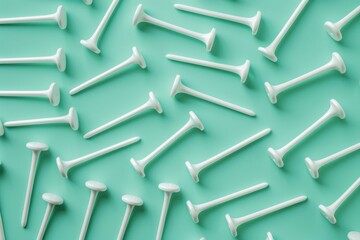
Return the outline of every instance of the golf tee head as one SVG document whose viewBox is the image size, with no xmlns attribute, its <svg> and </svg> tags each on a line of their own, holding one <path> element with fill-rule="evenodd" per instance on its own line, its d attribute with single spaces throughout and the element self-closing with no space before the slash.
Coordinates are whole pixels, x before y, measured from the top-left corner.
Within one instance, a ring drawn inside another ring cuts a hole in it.
<svg viewBox="0 0 360 240">
<path fill-rule="evenodd" d="M 58 85 L 56 83 L 52 83 L 48 91 L 49 93 L 48 95 L 50 103 L 54 106 L 58 106 L 60 102 L 60 91 Z"/>
<path fill-rule="evenodd" d="M 90 39 L 85 40 L 81 40 L 80 43 L 81 44 L 93 52 L 97 54 L 99 54 L 101 52 L 97 45 L 97 40 L 92 37 L 88 38 Z"/>
<path fill-rule="evenodd" d="M 143 163 L 138 161 L 140 160 L 134 160 L 136 159 L 132 158 L 131 157 L 130 162 L 136 171 L 141 177 L 145 177 L 145 173 L 144 170 L 146 165 L 142 164 Z"/>
<path fill-rule="evenodd" d="M 324 24 L 324 26 L 327 32 L 330 36 L 331 37 L 336 41 L 341 41 L 342 39 L 342 34 L 340 30 L 337 25 L 329 21 L 326 21 Z"/>
<path fill-rule="evenodd" d="M 59 71 L 62 72 L 66 70 L 66 56 L 64 50 L 61 48 L 59 48 L 56 53 L 55 58 L 55 62 Z"/>
<path fill-rule="evenodd" d="M 4 130 L 4 126 L 1 120 L 0 121 L 0 136 L 3 136 L 5 132 Z"/>
<path fill-rule="evenodd" d="M 271 158 L 278 167 L 281 168 L 284 166 L 283 157 L 283 155 L 279 153 L 279 151 L 272 148 L 268 148 L 268 152 Z"/>
<path fill-rule="evenodd" d="M 231 218 L 229 214 L 226 214 L 225 217 L 226 220 L 229 228 L 231 232 L 231 233 L 235 238 L 237 235 L 237 224 L 235 223 L 233 218 Z"/>
<path fill-rule="evenodd" d="M 335 224 L 337 221 L 335 217 L 335 213 L 331 207 L 328 207 L 323 205 L 319 205 L 319 208 L 321 213 L 330 223 Z"/>
<path fill-rule="evenodd" d="M 277 96 L 278 92 L 276 90 L 269 82 L 265 82 L 264 84 L 267 95 L 271 103 L 273 104 L 277 103 Z"/>
<path fill-rule="evenodd" d="M 67 25 L 67 15 L 65 10 L 61 4 L 57 9 L 56 16 L 56 20 L 57 18 L 58 25 L 60 28 L 61 29 L 66 29 Z"/>
<path fill-rule="evenodd" d="M 192 164 L 188 161 L 187 162 L 186 160 L 185 165 L 194 181 L 194 182 L 198 183 L 199 181 L 199 175 L 198 177 L 199 172 L 196 167 L 196 166 Z"/>
<path fill-rule="evenodd" d="M 77 112 L 75 108 L 71 107 L 69 110 L 68 116 L 67 118 L 70 126 L 74 131 L 78 130 L 79 126 L 79 123 L 78 116 Z"/>
<path fill-rule="evenodd" d="M 256 15 L 252 18 L 251 26 L 250 26 L 252 31 L 252 35 L 256 35 L 258 31 L 260 25 L 261 19 L 261 11 L 257 11 Z"/>
<path fill-rule="evenodd" d="M 349 232 L 347 236 L 348 238 L 348 240 L 360 240 L 360 232 L 352 231 L 350 232 Z"/>
<path fill-rule="evenodd" d="M 338 71 L 342 74 L 344 74 L 346 71 L 346 66 L 344 61 L 340 54 L 336 52 L 333 52 L 332 55 L 332 57 L 330 61 L 336 69 Z"/>
<path fill-rule="evenodd" d="M 67 175 L 68 169 L 68 167 L 66 162 L 64 161 L 59 157 L 56 158 L 56 163 L 59 171 L 63 177 L 68 178 L 68 173 Z"/>
<path fill-rule="evenodd" d="M 214 28 L 212 28 L 210 32 L 211 33 L 206 34 L 204 40 L 206 46 L 206 50 L 209 51 L 211 51 L 215 40 L 216 34 L 216 29 Z"/>
<path fill-rule="evenodd" d="M 276 55 L 275 54 L 275 50 L 270 44 L 269 46 L 265 48 L 263 47 L 259 47 L 258 50 L 266 57 L 270 60 L 274 62 L 278 62 L 276 61 L 278 60 Z"/>
<path fill-rule="evenodd" d="M 93 1 L 94 0 L 83 0 L 83 2 L 87 5 L 92 5 Z"/>
<path fill-rule="evenodd" d="M 313 178 L 316 179 L 319 177 L 319 171 L 318 173 L 319 168 L 316 163 L 316 162 L 311 159 L 308 157 L 306 158 L 305 159 L 305 163 L 308 170 L 308 171 Z"/>
<path fill-rule="evenodd" d="M 186 203 L 186 205 L 191 216 L 194 222 L 197 223 L 199 222 L 199 216 L 198 218 L 199 212 L 197 210 L 195 204 L 194 206 L 190 200 L 189 199 Z"/>
<path fill-rule="evenodd" d="M 143 69 L 145 69 L 147 66 L 146 62 L 144 58 L 139 51 L 137 47 L 132 47 L 133 54 L 133 58 L 134 58 L 136 63 Z"/>
</svg>

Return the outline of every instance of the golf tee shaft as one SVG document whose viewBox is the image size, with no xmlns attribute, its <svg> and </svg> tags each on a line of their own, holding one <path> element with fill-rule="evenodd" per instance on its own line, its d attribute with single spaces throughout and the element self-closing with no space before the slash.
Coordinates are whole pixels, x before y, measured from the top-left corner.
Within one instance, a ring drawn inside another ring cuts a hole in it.
<svg viewBox="0 0 360 240">
<path fill-rule="evenodd" d="M 43 220 L 41 224 L 41 225 L 37 238 L 37 240 L 42 240 L 47 226 L 50 218 L 51 216 L 52 211 L 54 207 L 54 205 L 52 205 L 48 204 L 46 209 L 45 216 L 44 214 Z"/>
</svg>

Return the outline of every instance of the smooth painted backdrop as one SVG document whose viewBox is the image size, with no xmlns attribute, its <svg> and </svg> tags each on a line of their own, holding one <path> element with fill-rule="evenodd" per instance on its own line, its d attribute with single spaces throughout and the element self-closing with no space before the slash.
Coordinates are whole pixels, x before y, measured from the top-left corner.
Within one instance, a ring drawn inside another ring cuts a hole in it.
<svg viewBox="0 0 360 240">
<path fill-rule="evenodd" d="M 51 82 L 57 82 L 61 89 L 62 99 L 59 107 L 53 107 L 45 100 L 0 98 L 0 116 L 3 121 L 63 115 L 71 105 L 79 111 L 80 129 L 76 133 L 67 126 L 40 126 L 6 129 L 6 135 L 0 139 L 0 155 L 3 165 L 0 177 L 0 203 L 7 239 L 35 239 L 46 207 L 40 195 L 46 191 L 60 194 L 65 200 L 64 206 L 55 212 L 45 235 L 46 239 L 78 239 L 90 192 L 84 185 L 86 180 L 93 179 L 106 183 L 109 189 L 105 194 L 100 195 L 88 230 L 87 239 L 115 239 L 126 207 L 120 198 L 124 194 L 134 194 L 144 199 L 144 206 L 135 210 L 126 234 L 126 239 L 154 239 L 164 195 L 156 186 L 161 182 L 173 182 L 181 185 L 182 191 L 174 196 L 170 207 L 163 237 L 169 239 L 232 239 L 224 217 L 227 212 L 236 217 L 245 215 L 296 196 L 305 194 L 310 198 L 306 203 L 247 224 L 238 229 L 240 239 L 264 239 L 267 231 L 271 231 L 276 239 L 313 239 L 330 240 L 345 239 L 348 231 L 359 230 L 360 193 L 356 192 L 337 212 L 338 224 L 332 225 L 321 216 L 317 206 L 332 203 L 359 175 L 359 153 L 355 153 L 321 170 L 319 180 L 315 181 L 309 175 L 304 163 L 304 157 L 322 158 L 359 141 L 359 94 L 360 18 L 356 19 L 343 30 L 343 40 L 338 43 L 331 39 L 322 27 L 326 20 L 337 21 L 357 5 L 359 1 L 310 1 L 278 49 L 278 63 L 272 63 L 258 52 L 258 46 L 267 46 L 277 35 L 300 1 L 260 0 L 194 1 L 186 0 L 178 1 L 142 0 L 145 10 L 154 17 L 204 33 L 216 26 L 217 36 L 212 52 L 208 53 L 201 42 L 148 24 L 132 26 L 132 17 L 139 1 L 120 1 L 99 43 L 102 54 L 95 55 L 78 42 L 91 36 L 111 2 L 95 0 L 93 6 L 86 6 L 81 0 L 47 1 L 0 1 L 1 17 L 34 15 L 54 12 L 61 3 L 68 12 L 68 28 L 63 31 L 53 24 L 0 25 L 0 57 L 40 56 L 53 54 L 60 46 L 66 51 L 68 63 L 67 71 L 61 74 L 53 65 L 0 65 L 0 90 L 37 90 L 48 88 Z M 328 108 L 330 98 L 338 99 L 347 114 L 346 120 L 333 119 L 286 155 L 284 169 L 278 169 L 268 157 L 266 149 L 270 146 L 276 148 L 283 146 L 321 116 Z M 279 103 L 274 106 L 268 101 L 263 85 L 266 80 L 274 84 L 287 81 L 326 63 L 330 59 L 332 51 L 338 51 L 344 58 L 348 71 L 343 76 L 333 70 L 279 96 Z M 204 123 L 205 132 L 193 130 L 151 163 L 146 170 L 147 178 L 140 178 L 128 161 L 132 157 L 139 159 L 144 157 L 187 122 L 190 109 L 194 111 Z M 199 184 L 193 182 L 184 165 L 184 161 L 199 162 L 270 126 L 274 132 L 204 171 Z M 149 112 L 90 140 L 83 140 L 82 134 L 146 102 L 150 90 L 154 90 L 164 109 L 164 115 Z M 168 95 L 176 74 L 181 74 L 183 81 L 190 87 L 254 110 L 258 114 L 255 119 L 185 95 L 173 99 Z M 56 156 L 69 160 L 134 136 L 141 136 L 142 142 L 115 152 L 71 171 L 67 180 L 62 177 L 55 164 Z M 258 34 L 254 38 L 249 28 L 241 25 L 182 12 L 173 8 L 173 3 L 182 3 L 233 14 L 252 17 L 259 9 L 263 16 Z M 201 215 L 199 224 L 193 223 L 184 203 L 189 199 L 194 203 L 201 203 L 264 181 L 269 182 L 270 188 L 217 207 Z M 137 46 L 149 65 L 145 71 L 134 65 L 76 96 L 68 96 L 68 90 L 130 57 L 131 46 Z M 169 61 L 164 57 L 167 52 L 236 65 L 251 60 L 251 71 L 245 85 L 233 74 Z M 21 229 L 20 222 L 32 152 L 24 146 L 29 141 L 40 141 L 49 145 L 50 150 L 42 156 L 38 166 L 27 229 Z"/>
</svg>

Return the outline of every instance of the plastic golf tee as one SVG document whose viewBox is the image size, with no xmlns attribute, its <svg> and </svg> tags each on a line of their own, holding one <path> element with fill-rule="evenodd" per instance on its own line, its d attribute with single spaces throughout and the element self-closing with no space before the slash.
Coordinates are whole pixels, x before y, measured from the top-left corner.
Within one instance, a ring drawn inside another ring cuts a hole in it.
<svg viewBox="0 0 360 240">
<path fill-rule="evenodd" d="M 266 240 L 274 240 L 273 236 L 271 232 L 267 232 L 267 236 Z"/>
<path fill-rule="evenodd" d="M 118 143 L 108 147 L 102 149 L 87 155 L 71 160 L 67 161 L 63 161 L 60 157 L 57 157 L 56 162 L 59 170 L 62 176 L 66 178 L 68 177 L 68 171 L 74 167 L 89 161 L 93 159 L 104 155 L 119 149 L 140 141 L 140 137 L 134 137 L 127 140 Z"/>
<path fill-rule="evenodd" d="M 94 0 L 83 0 L 83 2 L 87 5 L 92 5 L 93 1 Z"/>
<path fill-rule="evenodd" d="M 59 71 L 61 72 L 65 71 L 66 67 L 66 57 L 65 53 L 62 48 L 59 48 L 56 53 L 56 54 L 52 56 L 39 57 L 35 57 L 15 58 L 0 58 L 0 64 L 15 64 L 34 63 L 55 63 Z"/>
<path fill-rule="evenodd" d="M 43 97 L 48 98 L 50 102 L 53 106 L 57 106 L 60 102 L 60 91 L 56 83 L 52 83 L 49 88 L 48 90 L 38 91 L 0 91 L 0 96 L 3 97 Z"/>
<path fill-rule="evenodd" d="M 49 193 L 44 193 L 42 196 L 43 199 L 46 203 L 47 201 L 47 206 L 39 232 L 37 238 L 37 240 L 42 240 L 52 213 L 55 206 L 64 204 L 63 203 L 63 199 L 59 196 L 55 194 Z"/>
<path fill-rule="evenodd" d="M 204 211 L 214 207 L 221 204 L 232 200 L 252 193 L 268 187 L 268 183 L 264 182 L 242 190 L 214 200 L 200 204 L 194 205 L 191 201 L 187 201 L 186 204 L 190 214 L 193 219 L 194 222 L 197 223 L 199 222 L 199 217 L 200 213 Z"/>
<path fill-rule="evenodd" d="M 29 175 L 24 205 L 21 221 L 21 225 L 24 229 L 25 228 L 27 224 L 29 208 L 31 201 L 32 192 L 36 171 L 37 165 L 40 155 L 42 151 L 47 151 L 49 147 L 45 144 L 36 142 L 30 142 L 26 144 L 27 148 L 32 150 L 32 157 Z"/>
<path fill-rule="evenodd" d="M 159 187 L 160 190 L 164 191 L 164 199 L 160 217 L 159 223 L 156 236 L 156 240 L 160 240 L 162 239 L 163 231 L 167 215 L 167 213 L 171 198 L 173 193 L 175 193 L 180 192 L 180 188 L 178 185 L 171 183 L 160 183 L 158 187 Z"/>
<path fill-rule="evenodd" d="M 310 0 L 301 0 L 300 4 L 298 6 L 293 13 L 284 26 L 276 37 L 273 41 L 269 46 L 265 48 L 263 47 L 259 47 L 258 50 L 262 53 L 269 59 L 274 62 L 277 62 L 277 57 L 275 54 L 277 48 L 280 43 L 300 14 L 308 2 Z"/>
<path fill-rule="evenodd" d="M 99 192 L 103 192 L 107 190 L 107 186 L 104 184 L 100 182 L 90 180 L 85 183 L 85 186 L 91 190 L 90 197 L 82 227 L 80 233 L 79 240 L 84 240 L 85 238 L 88 227 L 91 217 L 96 200 Z"/>
<path fill-rule="evenodd" d="M 256 34 L 258 30 L 261 19 L 261 13 L 259 10 L 254 17 L 250 17 L 250 18 L 231 15 L 203 9 L 201 8 L 194 7 L 180 4 L 175 4 L 174 7 L 180 10 L 198 14 L 211 17 L 229 21 L 239 23 L 247 26 L 251 28 L 252 32 L 252 35 L 256 35 Z"/>
<path fill-rule="evenodd" d="M 5 240 L 5 236 L 3 224 L 2 217 L 0 213 L 0 238 L 1 240 Z"/>
<path fill-rule="evenodd" d="M 52 14 L 37 16 L 22 17 L 6 18 L 0 18 L 0 24 L 12 24 L 21 23 L 36 22 L 40 22 L 55 21 L 58 25 L 60 29 L 65 29 L 67 26 L 67 15 L 65 10 L 62 5 L 58 6 L 58 7 L 56 12 Z"/>
<path fill-rule="evenodd" d="M 339 117 L 340 119 L 344 119 L 345 117 L 345 113 L 340 104 L 334 99 L 330 100 L 330 106 L 326 113 L 310 126 L 287 144 L 281 148 L 276 150 L 272 148 L 268 148 L 268 152 L 270 156 L 276 165 L 280 168 L 284 166 L 283 158 L 285 154 L 310 134 L 313 132 L 327 121 L 334 117 Z"/>
<path fill-rule="evenodd" d="M 245 216 L 243 217 L 235 218 L 231 218 L 229 214 L 226 214 L 225 217 L 228 224 L 230 230 L 233 236 L 236 237 L 238 233 L 237 232 L 237 228 L 241 225 L 245 223 L 256 219 L 267 215 L 283 209 L 294 205 L 303 202 L 307 200 L 307 196 L 300 196 L 281 203 L 265 209 L 259 211 Z"/>
<path fill-rule="evenodd" d="M 178 94 L 180 93 L 184 93 L 189 95 L 215 104 L 235 111 L 251 116 L 255 116 L 256 115 L 253 111 L 246 108 L 242 107 L 239 106 L 214 97 L 192 89 L 186 86 L 182 83 L 180 75 L 177 75 L 171 90 L 170 95 L 173 97 Z"/>
<path fill-rule="evenodd" d="M 112 68 L 96 76 L 89 80 L 70 90 L 70 95 L 73 95 L 77 93 L 86 89 L 91 86 L 107 77 L 124 68 L 130 65 L 135 64 L 139 65 L 142 69 L 146 68 L 146 63 L 143 57 L 135 46 L 132 49 L 133 52 L 131 56 L 126 60 Z"/>
<path fill-rule="evenodd" d="M 4 133 L 4 129 L 2 121 L 0 119 L 0 136 L 3 136 L 5 132 Z M 1 161 L 0 163 L 1 165 Z"/>
<path fill-rule="evenodd" d="M 190 111 L 189 113 L 190 117 L 186 124 L 181 128 L 174 134 L 164 142 L 146 157 L 140 160 L 136 160 L 133 158 L 130 159 L 130 163 L 132 164 L 134 168 L 140 176 L 145 177 L 145 173 L 144 171 L 146 166 L 157 156 L 183 135 L 188 131 L 194 128 L 196 128 L 203 132 L 204 128 L 204 127 L 202 123 L 199 118 L 198 118 L 194 112 Z"/>
<path fill-rule="evenodd" d="M 335 224 L 336 222 L 335 214 L 337 210 L 346 199 L 360 186 L 360 177 L 341 195 L 335 202 L 328 206 L 325 206 L 320 204 L 319 207 L 320 210 L 322 214 L 330 223 Z"/>
<path fill-rule="evenodd" d="M 336 160 L 354 152 L 360 149 L 360 142 L 356 144 L 351 146 L 338 152 L 326 157 L 319 160 L 312 160 L 312 159 L 308 157 L 305 159 L 305 163 L 311 176 L 315 179 L 319 178 L 319 169 L 328 164 Z"/>
<path fill-rule="evenodd" d="M 335 23 L 329 22 L 331 21 L 326 21 L 324 25 L 328 33 L 334 40 L 338 41 L 342 40 L 342 36 L 341 29 L 348 23 L 356 16 L 360 13 L 360 5 L 359 5 L 342 19 Z"/>
<path fill-rule="evenodd" d="M 192 64 L 220 70 L 234 73 L 240 76 L 240 80 L 242 84 L 246 82 L 250 67 L 250 61 L 248 60 L 247 59 L 243 65 L 236 66 L 224 64 L 213 62 L 206 61 L 198 59 L 192 58 L 176 55 L 171 54 L 167 54 L 166 57 L 171 60 L 181 62 Z"/>
<path fill-rule="evenodd" d="M 142 22 L 146 22 L 166 29 L 182 34 L 195 39 L 199 40 L 205 44 L 206 46 L 207 51 L 211 51 L 215 39 L 216 33 L 216 29 L 214 28 L 209 32 L 210 33 L 204 34 L 193 31 L 162 21 L 153 17 L 152 17 L 144 12 L 143 5 L 139 4 L 135 12 L 133 19 L 133 25 L 137 25 Z"/>
<path fill-rule="evenodd" d="M 290 88 L 295 86 L 322 73 L 332 70 L 336 70 L 342 74 L 346 72 L 346 66 L 342 58 L 339 53 L 335 52 L 332 55 L 331 60 L 327 63 L 322 66 L 303 75 L 284 83 L 273 86 L 269 82 L 265 82 L 264 86 L 268 96 L 270 102 L 274 104 L 277 103 L 277 95 L 285 91 Z"/>
<path fill-rule="evenodd" d="M 5 126 L 8 127 L 14 127 L 23 126 L 36 125 L 51 124 L 55 124 L 64 123 L 69 124 L 71 128 L 75 131 L 78 130 L 79 125 L 78 120 L 78 116 L 76 110 L 72 106 L 69 110 L 68 114 L 63 116 L 57 117 L 47 118 L 35 119 L 27 120 L 13 121 L 5 122 Z"/>
<path fill-rule="evenodd" d="M 125 234 L 126 229 L 134 207 L 143 205 L 143 200 L 135 196 L 129 195 L 123 195 L 122 197 L 122 201 L 127 205 L 123 220 L 121 225 L 120 230 L 118 235 L 117 240 L 122 240 Z"/>
<path fill-rule="evenodd" d="M 120 0 L 112 0 L 112 1 L 109 7 L 101 21 L 97 28 L 91 37 L 87 40 L 81 40 L 80 43 L 87 48 L 97 54 L 101 53 L 100 52 L 100 50 L 97 45 L 98 45 L 98 41 L 108 21 L 116 7 L 119 1 Z"/>
<path fill-rule="evenodd" d="M 90 138 L 111 128 L 121 123 L 134 117 L 147 110 L 152 109 L 153 109 L 160 114 L 163 112 L 160 102 L 157 99 L 153 92 L 149 92 L 149 100 L 145 103 L 137 108 L 113 120 L 105 124 L 104 124 L 97 128 L 85 134 L 84 137 L 86 139 Z"/>
<path fill-rule="evenodd" d="M 349 232 L 347 236 L 348 238 L 348 240 L 360 240 L 360 232 L 350 231 L 352 232 Z"/>
<path fill-rule="evenodd" d="M 271 132 L 271 128 L 267 128 L 246 139 L 233 146 L 214 156 L 202 162 L 196 164 L 192 164 L 188 161 L 184 163 L 193 179 L 196 183 L 199 182 L 199 174 L 201 171 L 217 162 L 233 153 L 247 146 L 257 140 L 263 137 Z"/>
</svg>

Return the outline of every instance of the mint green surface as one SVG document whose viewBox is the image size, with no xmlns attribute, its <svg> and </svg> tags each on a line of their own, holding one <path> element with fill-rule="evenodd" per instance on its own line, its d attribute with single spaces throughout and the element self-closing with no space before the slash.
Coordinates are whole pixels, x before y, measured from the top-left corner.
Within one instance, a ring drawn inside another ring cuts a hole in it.
<svg viewBox="0 0 360 240">
<path fill-rule="evenodd" d="M 62 98 L 59 107 L 52 107 L 47 100 L 0 98 L 0 117 L 3 122 L 13 120 L 64 115 L 72 105 L 78 110 L 81 128 L 76 133 L 67 125 L 40 126 L 5 129 L 6 133 L 0 140 L 0 157 L 3 165 L 0 177 L 0 205 L 7 239 L 35 239 L 46 207 L 41 195 L 45 192 L 57 193 L 64 198 L 64 207 L 56 210 L 45 234 L 45 239 L 78 239 L 90 193 L 83 183 L 89 179 L 107 183 L 108 191 L 100 195 L 90 223 L 86 239 L 116 239 L 126 206 L 121 200 L 122 194 L 133 194 L 144 199 L 144 206 L 134 211 L 126 233 L 125 239 L 155 239 L 164 194 L 157 187 L 160 182 L 173 182 L 181 186 L 181 192 L 172 199 L 164 232 L 163 239 L 177 240 L 206 238 L 212 240 L 233 239 L 224 218 L 226 212 L 236 218 L 300 195 L 308 195 L 308 201 L 291 208 L 244 225 L 238 229 L 238 239 L 265 239 L 267 231 L 271 231 L 277 240 L 301 240 L 305 239 L 332 240 L 345 239 L 349 230 L 360 231 L 360 191 L 356 192 L 337 212 L 338 224 L 332 225 L 321 215 L 317 206 L 332 204 L 360 175 L 360 152 L 354 153 L 320 170 L 320 180 L 310 178 L 304 163 L 304 157 L 319 159 L 359 142 L 360 131 L 359 89 L 360 16 L 343 29 L 343 41 L 336 42 L 328 36 L 323 26 L 326 20 L 337 21 L 357 6 L 358 0 L 336 1 L 310 1 L 277 50 L 278 63 L 271 63 L 256 49 L 260 46 L 267 46 L 277 35 L 300 1 L 270 0 L 183 1 L 142 0 L 145 11 L 154 17 L 204 33 L 216 27 L 217 35 L 212 52 L 208 53 L 201 42 L 145 23 L 136 27 L 132 25 L 132 17 L 139 1 L 124 0 L 120 2 L 99 43 L 101 54 L 97 55 L 80 45 L 79 41 L 91 36 L 110 4 L 110 0 L 95 0 L 91 7 L 79 0 L 49 1 L 40 0 L 22 1 L 1 0 L 0 5 L 0 17 L 24 16 L 51 13 L 62 3 L 68 13 L 68 28 L 62 31 L 54 24 L 34 24 L 0 25 L 0 57 L 13 57 L 53 55 L 58 47 L 64 48 L 69 63 L 65 73 L 61 73 L 52 65 L 0 65 L 0 90 L 34 90 L 47 89 L 51 82 L 57 82 L 61 89 Z M 324 64 L 330 60 L 332 51 L 338 51 L 346 63 L 347 73 L 342 75 L 334 71 L 326 73 L 309 82 L 280 95 L 278 105 L 271 105 L 262 86 L 265 81 L 275 84 L 287 81 Z M 326 112 L 331 98 L 337 99 L 347 114 L 346 120 L 333 119 L 286 155 L 284 168 L 279 170 L 269 158 L 266 149 L 282 147 Z M 129 158 L 142 159 L 186 123 L 190 109 L 197 114 L 205 126 L 204 133 L 194 129 L 146 167 L 146 178 L 140 178 L 129 162 Z M 222 151 L 267 127 L 272 128 L 273 132 L 245 149 L 241 150 L 202 172 L 199 184 L 194 183 L 184 165 L 185 161 L 200 162 Z M 172 6 L 176 2 L 244 16 L 253 16 L 259 9 L 263 16 L 258 34 L 254 37 L 246 26 L 178 11 Z M 146 101 L 152 89 L 158 97 L 164 109 L 163 116 L 151 111 L 89 140 L 84 140 L 81 135 L 133 109 Z M 184 95 L 171 99 L 170 90 L 176 74 L 181 74 L 183 82 L 195 89 L 254 110 L 258 115 L 254 118 Z M 70 89 L 128 58 L 134 45 L 145 57 L 148 67 L 145 71 L 133 65 L 101 83 L 75 96 L 67 94 Z M 135 136 L 140 136 L 143 141 L 71 170 L 67 180 L 61 176 L 55 163 L 56 156 L 67 161 Z M 194 224 L 184 204 L 189 199 L 196 205 L 259 183 L 264 181 L 270 184 L 269 188 L 212 209 L 200 215 L 200 224 Z M 27 229 L 22 229 L 20 222 L 32 152 L 24 146 L 28 141 L 39 141 L 49 145 L 49 151 L 42 155 L 37 171 Z M 251 60 L 251 69 L 246 85 L 241 84 L 238 75 L 170 61 L 164 57 L 170 53 L 236 65 Z"/>
</svg>

